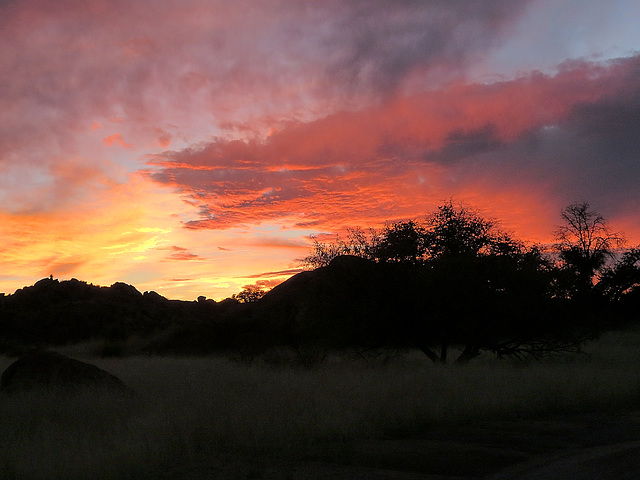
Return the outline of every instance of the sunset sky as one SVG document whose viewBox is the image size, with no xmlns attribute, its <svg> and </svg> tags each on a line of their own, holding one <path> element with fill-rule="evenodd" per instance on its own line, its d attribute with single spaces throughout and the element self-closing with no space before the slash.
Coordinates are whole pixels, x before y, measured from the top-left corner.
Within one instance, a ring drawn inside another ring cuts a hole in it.
<svg viewBox="0 0 640 480">
<path fill-rule="evenodd" d="M 0 292 L 10 293 L 47 276 L 105 285 L 120 281 L 176 299 L 224 298 L 250 284 L 274 285 L 296 272 L 309 249 L 311 234 L 333 234 L 348 226 L 379 227 L 384 221 L 423 217 L 450 197 L 473 206 L 521 239 L 548 243 L 565 205 L 586 200 L 610 221 L 612 229 L 625 232 L 630 246 L 640 243 L 640 8 L 638 0 L 351 0 L 76 0 L 0 0 Z"/>
</svg>

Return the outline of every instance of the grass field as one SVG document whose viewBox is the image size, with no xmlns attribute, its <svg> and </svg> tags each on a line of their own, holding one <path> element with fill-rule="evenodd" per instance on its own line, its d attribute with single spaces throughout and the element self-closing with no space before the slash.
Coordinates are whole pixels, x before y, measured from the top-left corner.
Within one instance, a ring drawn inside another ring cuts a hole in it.
<svg viewBox="0 0 640 480">
<path fill-rule="evenodd" d="M 391 358 L 366 360 L 337 355 L 310 370 L 285 363 L 275 364 L 256 361 L 248 365 L 220 357 L 188 358 L 144 357 L 99 359 L 88 357 L 80 346 L 60 352 L 90 362 L 118 376 L 139 393 L 139 398 L 99 397 L 90 392 L 69 399 L 38 396 L 0 399 L 0 479 L 90 478 L 94 479 L 147 478 L 176 478 L 183 465 L 205 463 L 212 469 L 229 462 L 234 456 L 300 458 L 339 456 L 341 447 L 350 441 L 406 437 L 432 428 L 491 419 L 510 420 L 589 411 L 626 410 L 640 407 L 640 331 L 606 333 L 600 340 L 586 346 L 584 354 L 537 363 L 519 364 L 484 357 L 466 366 L 433 365 L 419 352 L 406 352 Z M 1 358 L 0 369 L 6 368 L 14 359 Z"/>
</svg>

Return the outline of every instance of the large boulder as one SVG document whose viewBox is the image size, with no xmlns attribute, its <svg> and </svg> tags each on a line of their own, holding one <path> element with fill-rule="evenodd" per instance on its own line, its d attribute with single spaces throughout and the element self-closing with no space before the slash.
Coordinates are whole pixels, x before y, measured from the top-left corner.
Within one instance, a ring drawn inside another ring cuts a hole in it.
<svg viewBox="0 0 640 480">
<path fill-rule="evenodd" d="M 43 392 L 76 393 L 85 392 L 114 393 L 128 396 L 133 395 L 133 391 L 115 376 L 93 365 L 64 356 L 58 353 L 47 351 L 33 351 L 18 359 L 5 370 L 0 379 L 0 392 L 9 394 L 33 391 Z"/>
</svg>

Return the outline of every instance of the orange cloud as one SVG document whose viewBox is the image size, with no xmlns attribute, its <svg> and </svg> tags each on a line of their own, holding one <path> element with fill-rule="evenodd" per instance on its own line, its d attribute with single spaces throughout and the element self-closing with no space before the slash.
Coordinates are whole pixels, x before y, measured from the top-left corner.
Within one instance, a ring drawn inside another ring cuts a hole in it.
<svg viewBox="0 0 640 480">
<path fill-rule="evenodd" d="M 104 138 L 103 139 L 103 143 L 108 146 L 112 146 L 117 145 L 127 149 L 133 148 L 133 145 L 126 142 L 121 134 L 117 133 Z"/>
</svg>

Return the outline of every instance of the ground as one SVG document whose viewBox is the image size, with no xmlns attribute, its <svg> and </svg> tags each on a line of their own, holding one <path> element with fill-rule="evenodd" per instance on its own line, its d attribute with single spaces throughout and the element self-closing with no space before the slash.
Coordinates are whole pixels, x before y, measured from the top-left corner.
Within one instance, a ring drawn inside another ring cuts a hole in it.
<svg viewBox="0 0 640 480">
<path fill-rule="evenodd" d="M 609 480 L 640 479 L 640 329 L 607 333 L 576 356 L 524 363 L 484 358 L 465 366 L 432 365 L 418 351 L 371 359 L 339 355 L 309 370 L 285 357 L 278 363 L 257 360 L 249 364 L 221 356 L 100 358 L 89 354 L 91 345 L 61 353 L 85 360 L 117 376 L 137 393 L 134 397 L 88 391 L 52 400 L 50 394 L 0 397 L 0 478 L 16 480 L 117 480 L 134 478 L 148 480 L 379 480 L 384 479 L 425 480 Z M 0 372 L 15 360 L 0 357 Z"/>
<path fill-rule="evenodd" d="M 303 480 L 325 479 L 340 480 L 376 480 L 389 479 L 412 480 L 536 480 L 540 479 L 555 480 L 619 480 L 640 478 L 640 411 L 624 411 L 616 413 L 593 413 L 555 416 L 532 419 L 477 421 L 463 425 L 434 427 L 417 436 L 352 442 L 340 445 L 331 455 L 300 460 L 232 456 L 210 463 L 205 461 L 179 467 L 166 473 L 165 479 L 230 479 Z"/>
</svg>

